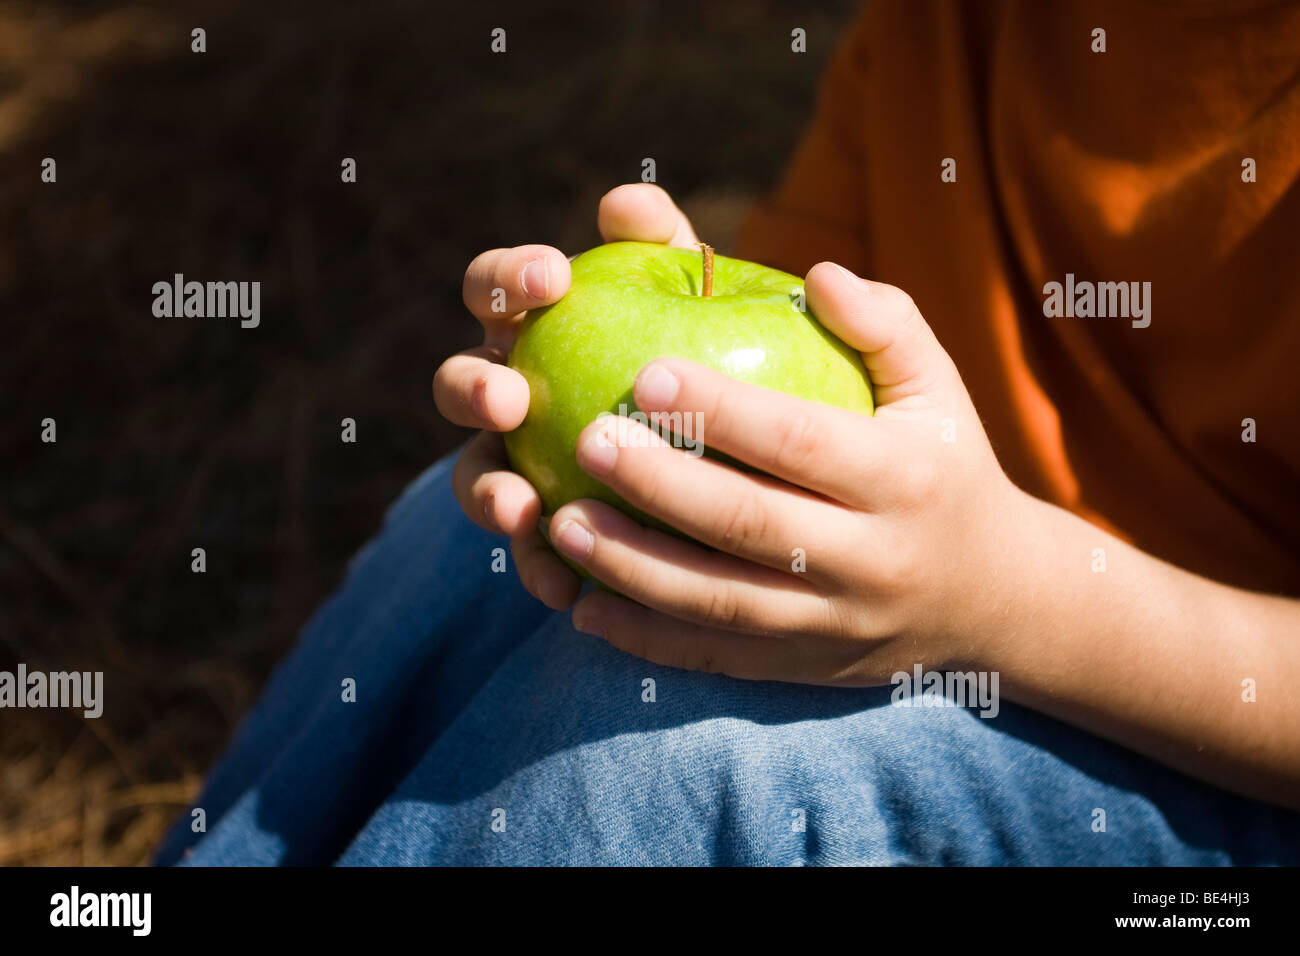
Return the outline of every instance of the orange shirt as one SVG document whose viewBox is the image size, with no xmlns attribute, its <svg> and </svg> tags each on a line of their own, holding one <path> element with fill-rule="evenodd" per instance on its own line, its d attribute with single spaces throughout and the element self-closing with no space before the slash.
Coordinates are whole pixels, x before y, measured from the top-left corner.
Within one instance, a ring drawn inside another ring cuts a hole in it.
<svg viewBox="0 0 1300 956">
<path fill-rule="evenodd" d="M 1073 3 L 871 1 L 838 46 L 822 84 L 815 115 L 778 190 L 753 210 L 742 229 L 737 254 L 801 274 L 827 258 L 909 291 L 960 369 L 1002 464 L 1017 484 L 1188 570 L 1253 589 L 1300 595 L 1300 4 L 1167 0 Z M 1137 329 L 1129 318 L 1044 315 L 1045 285 L 1074 282 L 1150 282 L 1149 326 Z M 1106 52 L 1093 52 L 1095 27 L 1105 29 Z M 942 181 L 943 160 L 955 160 L 955 182 Z M 1243 442 L 1244 419 L 1253 419 L 1255 442 Z M 1256 182 L 1243 182 L 1246 159 L 1254 160 Z"/>
</svg>

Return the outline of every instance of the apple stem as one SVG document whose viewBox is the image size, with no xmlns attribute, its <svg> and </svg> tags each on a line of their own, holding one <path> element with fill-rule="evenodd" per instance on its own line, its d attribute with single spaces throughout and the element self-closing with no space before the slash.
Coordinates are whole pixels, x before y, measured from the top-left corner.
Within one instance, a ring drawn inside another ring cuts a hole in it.
<svg viewBox="0 0 1300 956">
<path fill-rule="evenodd" d="M 702 284 L 701 293 L 703 297 L 711 297 L 713 281 L 713 248 L 704 242 L 698 242 L 703 258 Z"/>
</svg>

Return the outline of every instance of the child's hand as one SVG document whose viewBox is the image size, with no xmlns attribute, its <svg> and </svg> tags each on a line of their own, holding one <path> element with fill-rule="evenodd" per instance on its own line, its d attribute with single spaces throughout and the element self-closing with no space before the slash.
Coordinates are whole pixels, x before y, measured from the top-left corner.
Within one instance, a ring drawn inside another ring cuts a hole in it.
<svg viewBox="0 0 1300 956">
<path fill-rule="evenodd" d="M 703 443 L 776 477 L 747 474 L 708 458 L 693 458 L 650 435 L 616 448 L 610 420 L 591 424 L 579 439 L 578 463 L 633 504 L 717 551 L 643 527 L 613 508 L 587 499 L 560 507 L 549 526 L 556 547 L 624 596 L 602 591 L 584 597 L 574 609 L 574 624 L 635 655 L 660 663 L 747 678 L 858 685 L 886 683 L 897 670 L 973 664 L 983 656 L 982 638 L 1005 608 L 1018 551 L 1015 538 L 1026 499 L 999 467 L 957 370 L 905 292 L 858 278 L 836 265 L 823 262 L 808 273 L 806 288 L 810 308 L 829 329 L 861 352 L 874 384 L 878 408 L 871 418 L 742 383 L 693 363 L 672 359 L 652 361 L 639 374 L 634 393 L 640 410 L 702 414 Z"/>
<path fill-rule="evenodd" d="M 569 290 L 570 274 L 568 259 L 557 249 L 539 244 L 483 252 L 468 266 L 463 285 L 464 303 L 485 328 L 485 344 L 449 358 L 437 371 L 433 384 L 434 399 L 441 413 L 454 423 L 484 431 L 473 439 L 455 465 L 454 484 L 459 501 L 471 519 L 494 532 L 509 534 L 520 577 L 528 591 L 553 608 L 567 608 L 578 597 L 579 579 L 554 554 L 536 530 L 542 504 L 533 486 L 509 467 L 500 433 L 519 427 L 528 409 L 529 393 L 524 378 L 504 364 L 524 311 L 556 302 Z M 604 196 L 598 210 L 598 227 L 605 241 L 632 240 L 663 243 L 695 250 L 696 238 L 688 220 L 661 188 L 643 183 L 617 187 Z"/>
</svg>

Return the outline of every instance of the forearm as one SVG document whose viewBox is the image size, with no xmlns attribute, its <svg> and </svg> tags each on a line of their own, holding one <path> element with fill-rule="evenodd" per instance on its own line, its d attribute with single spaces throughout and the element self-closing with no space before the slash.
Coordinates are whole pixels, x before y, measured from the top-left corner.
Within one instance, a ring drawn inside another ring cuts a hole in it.
<svg viewBox="0 0 1300 956">
<path fill-rule="evenodd" d="M 988 667 L 999 671 L 1002 693 L 1013 700 L 1099 734 L 1205 781 L 1259 799 L 1300 809 L 1300 601 L 1241 591 L 1204 579 L 1146 555 L 1059 508 L 1029 498 L 1025 508 L 1027 546 L 1016 555 L 1011 592 L 986 642 Z"/>
</svg>

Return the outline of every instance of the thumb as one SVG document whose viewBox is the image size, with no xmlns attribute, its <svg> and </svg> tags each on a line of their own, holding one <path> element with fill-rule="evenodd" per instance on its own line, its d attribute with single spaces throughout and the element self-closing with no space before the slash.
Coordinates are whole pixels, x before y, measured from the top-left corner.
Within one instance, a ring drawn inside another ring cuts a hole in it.
<svg viewBox="0 0 1300 956">
<path fill-rule="evenodd" d="M 878 405 L 886 406 L 920 394 L 942 401 L 966 394 L 956 368 L 910 297 L 905 291 L 887 284 L 862 279 L 833 262 L 821 262 L 808 272 L 804 286 L 808 305 L 820 323 L 861 354 L 870 376 Z"/>
<path fill-rule="evenodd" d="M 606 193 L 599 203 L 597 219 L 598 228 L 605 242 L 628 240 L 666 244 L 683 249 L 696 250 L 698 241 L 690 222 L 665 190 L 655 184 L 633 183 L 618 186 Z"/>
</svg>

